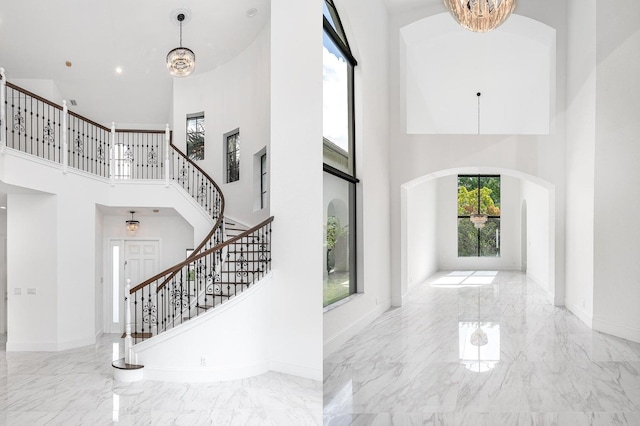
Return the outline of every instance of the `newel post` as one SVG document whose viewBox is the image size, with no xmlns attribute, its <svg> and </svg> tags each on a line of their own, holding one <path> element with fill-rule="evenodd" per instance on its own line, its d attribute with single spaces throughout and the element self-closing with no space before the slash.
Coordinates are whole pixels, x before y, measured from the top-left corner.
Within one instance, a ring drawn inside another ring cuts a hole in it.
<svg viewBox="0 0 640 426">
<path fill-rule="evenodd" d="M 62 128 L 62 170 L 63 174 L 67 174 L 68 165 L 69 161 L 68 154 L 68 110 L 66 100 L 63 100 Z"/>
<path fill-rule="evenodd" d="M 127 282 L 125 289 L 125 333 L 124 346 L 125 364 L 131 364 L 133 356 L 131 346 L 132 348 L 131 323 L 131 313 L 130 300 L 131 280 L 127 278 L 126 282 Z"/>
<path fill-rule="evenodd" d="M 6 100 L 6 79 L 5 72 L 4 68 L 0 68 L 0 153 L 4 153 L 7 141 L 6 140 Z"/>
<path fill-rule="evenodd" d="M 110 165 L 110 180 L 111 186 L 115 186 L 115 160 L 116 154 L 115 156 L 116 151 L 115 142 L 115 124 L 116 123 L 112 122 L 111 131 L 111 142 Z"/>
<path fill-rule="evenodd" d="M 168 187 L 170 180 L 169 156 L 170 136 L 170 130 L 169 125 L 167 122 L 165 132 L 165 152 L 164 159 L 165 181 L 165 186 Z"/>
</svg>

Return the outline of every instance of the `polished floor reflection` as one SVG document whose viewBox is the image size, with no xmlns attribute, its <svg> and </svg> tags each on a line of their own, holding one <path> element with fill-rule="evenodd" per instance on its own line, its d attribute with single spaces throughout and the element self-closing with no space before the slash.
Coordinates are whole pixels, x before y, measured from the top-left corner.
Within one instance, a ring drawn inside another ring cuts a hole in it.
<svg viewBox="0 0 640 426">
<path fill-rule="evenodd" d="M 324 364 L 324 424 L 332 425 L 640 425 L 640 344 L 593 331 L 567 310 L 550 305 L 541 289 L 517 272 L 458 271 L 436 275 L 411 291 L 404 307 L 389 310 L 333 354 L 327 357 Z"/>
<path fill-rule="evenodd" d="M 5 352 L 3 337 L 0 352 L 0 425 L 190 425 L 312 425 L 321 423 L 321 383 L 278 373 L 271 373 L 243 380 L 214 383 L 168 383 L 145 381 L 132 384 L 124 384 L 113 381 L 111 361 L 123 355 L 119 336 L 105 335 L 93 346 L 62 352 Z"/>
</svg>

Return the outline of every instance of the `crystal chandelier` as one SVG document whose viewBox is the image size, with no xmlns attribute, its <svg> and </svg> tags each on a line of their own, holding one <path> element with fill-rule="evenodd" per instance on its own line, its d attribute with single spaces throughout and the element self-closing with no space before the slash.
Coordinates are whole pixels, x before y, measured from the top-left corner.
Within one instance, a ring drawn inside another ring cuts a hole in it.
<svg viewBox="0 0 640 426">
<path fill-rule="evenodd" d="M 176 18 L 180 26 L 180 47 L 175 48 L 170 51 L 167 56 L 167 67 L 171 75 L 179 77 L 185 77 L 192 73 L 195 67 L 195 53 L 190 49 L 182 46 L 182 24 L 185 19 L 184 13 L 179 13 Z"/>
<path fill-rule="evenodd" d="M 134 216 L 135 211 L 130 211 L 131 215 L 131 219 L 125 221 L 127 230 L 131 233 L 135 233 L 139 228 L 140 221 L 134 219 L 133 214 Z"/>
<path fill-rule="evenodd" d="M 445 5 L 453 17 L 462 27 L 475 32 L 487 32 L 492 30 L 504 23 L 514 10 L 516 6 L 516 0 L 443 0 Z"/>
</svg>

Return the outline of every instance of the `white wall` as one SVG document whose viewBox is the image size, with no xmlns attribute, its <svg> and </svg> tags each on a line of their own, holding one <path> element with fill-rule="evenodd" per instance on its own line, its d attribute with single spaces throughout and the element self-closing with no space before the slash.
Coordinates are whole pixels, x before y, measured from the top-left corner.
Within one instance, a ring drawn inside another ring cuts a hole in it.
<svg viewBox="0 0 640 426">
<path fill-rule="evenodd" d="M 234 298 L 205 315 L 192 319 L 177 329 L 170 330 L 153 339 L 134 345 L 135 361 L 144 366 L 144 380 L 176 381 L 181 382 L 199 382 L 238 379 L 264 373 L 269 370 L 269 349 L 270 337 L 269 322 L 257 319 L 268 317 L 271 306 L 271 292 L 273 284 L 271 276 L 266 276 L 259 283 L 244 291 L 242 297 Z"/>
<path fill-rule="evenodd" d="M 401 45 L 398 33 L 402 27 L 424 17 L 442 12 L 442 4 L 437 4 L 393 15 L 389 31 L 390 47 L 390 74 L 391 82 L 390 105 L 390 138 L 393 147 L 390 151 L 391 177 L 392 269 L 392 303 L 399 306 L 402 302 L 402 296 L 406 290 L 401 283 L 401 264 L 400 260 L 401 234 L 400 189 L 401 185 L 423 176 L 449 169 L 472 167 L 491 169 L 506 169 L 544 180 L 558 188 L 554 193 L 556 209 L 554 228 L 556 232 L 555 247 L 555 273 L 562 275 L 562 280 L 555 280 L 562 285 L 564 276 L 564 169 L 565 163 L 564 140 L 564 115 L 553 115 L 550 126 L 554 130 L 549 136 L 431 135 L 407 135 L 404 126 L 406 120 L 405 101 L 401 84 Z M 518 14 L 537 20 L 548 26 L 556 29 L 556 81 L 554 86 L 556 103 L 551 110 L 564 111 L 565 98 L 566 12 L 564 3 L 546 0 L 533 3 L 518 4 Z M 558 284 L 555 289 L 554 300 L 555 304 L 562 304 L 564 299 L 563 286 Z"/>
<path fill-rule="evenodd" d="M 188 114 L 204 112 L 205 122 L 205 159 L 197 162 L 220 186 L 225 198 L 225 215 L 252 226 L 269 217 L 269 208 L 254 210 L 254 200 L 259 192 L 253 187 L 261 181 L 254 181 L 255 168 L 253 156 L 269 144 L 269 105 L 270 87 L 269 82 L 270 34 L 269 25 L 266 25 L 256 40 L 234 59 L 209 72 L 196 75 L 183 79 L 174 79 L 173 100 L 173 143 L 186 153 L 186 118 Z M 240 180 L 226 184 L 224 146 L 223 135 L 235 129 L 240 130 Z M 271 155 L 267 147 L 267 159 Z"/>
<path fill-rule="evenodd" d="M 552 114 L 555 74 L 555 31 L 550 28 L 540 28 L 539 23 L 521 15 L 514 14 L 496 30 L 480 35 L 462 28 L 447 11 L 415 22 L 401 29 L 401 50 L 406 57 L 401 59 L 406 105 L 406 133 L 465 134 L 527 134 L 548 134 L 550 130 L 550 118 Z M 481 93 L 479 106 L 477 92 Z"/>
<path fill-rule="evenodd" d="M 10 75 L 7 75 L 7 80 L 16 85 L 50 101 L 55 104 L 62 105 L 62 96 L 59 89 L 53 80 L 41 79 L 12 79 Z"/>
<path fill-rule="evenodd" d="M 104 276 L 104 259 L 105 251 L 103 247 L 104 243 L 103 222 L 102 214 L 96 207 L 95 212 L 95 252 L 94 256 L 95 260 L 95 269 L 94 280 L 96 288 L 94 293 L 95 299 L 95 334 L 98 336 L 105 331 L 103 316 L 105 314 L 104 303 L 104 287 L 106 279 Z"/>
<path fill-rule="evenodd" d="M 160 257 L 158 261 L 158 272 L 168 268 L 186 259 L 186 249 L 193 249 L 200 241 L 194 241 L 194 229 L 185 219 L 178 215 L 170 216 L 145 216 L 136 214 L 135 218 L 140 221 L 140 227 L 134 236 L 129 234 L 125 227 L 125 221 L 128 217 L 108 215 L 102 215 L 103 227 L 103 247 L 107 248 L 109 240 L 160 240 Z M 132 282 L 132 286 L 137 285 Z"/>
<path fill-rule="evenodd" d="M 406 230 L 402 230 L 406 237 L 406 244 L 402 244 L 406 249 L 406 268 L 408 287 L 423 281 L 434 273 L 438 271 L 438 231 L 441 225 L 438 219 L 438 212 L 443 208 L 439 196 L 437 180 L 429 180 L 407 188 L 404 195 L 406 206 L 405 216 Z"/>
<path fill-rule="evenodd" d="M 272 256 L 273 279 L 270 348 L 271 369 L 322 380 L 322 245 L 322 156 L 322 34 L 320 29 L 321 1 L 303 2 L 296 0 L 271 0 L 271 15 L 270 113 L 271 119 L 271 213 L 275 218 L 273 223 Z"/>
<path fill-rule="evenodd" d="M 550 242 L 552 237 L 550 226 L 554 214 L 550 210 L 548 189 L 534 183 L 523 180 L 520 182 L 521 198 L 518 202 L 518 208 L 515 213 L 521 218 L 521 212 L 522 200 L 526 205 L 526 263 L 527 267 L 526 274 L 546 291 L 549 299 L 553 301 L 553 278 L 549 274 L 553 259 Z"/>
<path fill-rule="evenodd" d="M 567 152 L 566 166 L 567 182 L 567 216 L 572 219 L 567 221 L 566 234 L 566 306 L 590 326 L 593 318 L 594 256 L 594 199 L 596 116 L 596 0 L 572 0 L 568 2 L 567 113 L 567 132 L 566 136 Z"/>
<path fill-rule="evenodd" d="M 0 297 L 3 297 L 0 300 L 0 333 L 6 333 L 6 314 L 7 304 L 5 295 L 7 291 L 7 274 L 6 251 L 7 223 L 7 219 L 6 210 L 0 210 Z"/>
<path fill-rule="evenodd" d="M 596 2 L 596 61 L 597 65 L 596 84 L 595 173 L 594 208 L 594 318 L 593 325 L 595 329 L 640 341 L 640 279 L 640 249 L 637 243 L 640 239 L 640 227 L 635 225 L 640 207 L 640 198 L 636 196 L 640 173 L 638 162 L 640 158 L 640 146 L 637 139 L 640 134 L 640 58 L 637 53 L 640 49 L 640 29 L 637 24 L 637 19 L 640 14 L 640 3 L 628 0 L 616 3 L 616 9 L 625 13 L 616 13 L 604 2 Z"/>
<path fill-rule="evenodd" d="M 96 246 L 100 245 L 96 204 L 118 206 L 173 207 L 194 226 L 182 230 L 189 233 L 184 238 L 201 238 L 211 229 L 212 221 L 175 183 L 165 187 L 164 182 L 137 182 L 121 183 L 111 186 L 107 180 L 88 176 L 81 172 L 62 173 L 60 166 L 8 150 L 0 159 L 3 181 L 8 189 L 8 264 L 9 308 L 7 350 L 60 350 L 94 343 L 96 334 L 101 328 L 101 315 L 96 303 L 103 297 L 95 292 L 104 281 L 103 270 L 100 266 L 102 259 L 96 257 Z M 165 246 L 169 247 L 177 236 L 168 233 Z M 180 252 L 183 259 L 185 242 L 181 242 L 174 254 Z M 49 321 L 33 321 L 35 311 L 42 318 L 49 318 Z M 35 289 L 35 295 L 27 295 L 28 288 Z M 16 296 L 14 288 L 20 288 L 22 295 Z"/>
<path fill-rule="evenodd" d="M 16 350 L 31 350 L 44 349 L 53 350 L 57 349 L 58 317 L 57 291 L 59 286 L 57 280 L 59 266 L 58 261 L 57 233 L 58 201 L 55 196 L 46 194 L 8 194 L 7 235 L 8 292 L 7 351 Z M 28 294 L 28 289 L 35 289 L 36 295 Z"/>
<path fill-rule="evenodd" d="M 361 181 L 357 186 L 358 242 L 357 264 L 358 270 L 358 295 L 346 303 L 324 313 L 324 355 L 328 355 L 388 308 L 390 304 L 389 282 L 390 278 L 389 189 L 389 145 L 388 132 L 389 108 L 388 39 L 387 34 L 388 18 L 385 6 L 381 0 L 355 0 L 346 2 L 339 2 L 337 6 L 350 46 L 359 65 L 355 69 L 355 116 L 356 166 L 357 176 Z M 316 161 L 320 169 L 321 156 Z"/>
</svg>

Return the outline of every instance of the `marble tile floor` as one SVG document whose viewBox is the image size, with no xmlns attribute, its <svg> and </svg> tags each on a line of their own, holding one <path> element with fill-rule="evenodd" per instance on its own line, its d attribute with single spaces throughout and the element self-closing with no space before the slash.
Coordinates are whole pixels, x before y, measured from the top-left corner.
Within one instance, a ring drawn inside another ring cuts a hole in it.
<svg viewBox="0 0 640 426">
<path fill-rule="evenodd" d="M 519 272 L 490 272 L 457 271 L 437 274 L 410 291 L 405 306 L 389 310 L 332 354 L 324 358 L 324 425 L 640 425 L 640 344 L 593 331 L 566 309 L 552 306 L 541 289 Z"/>
<path fill-rule="evenodd" d="M 70 351 L 56 352 L 5 352 L 6 336 L 0 342 L 0 425 L 138 425 L 319 425 L 322 420 L 322 383 L 273 372 L 247 379 L 214 383 L 171 383 L 146 381 L 130 384 L 119 383 L 113 380 L 111 361 L 122 356 L 122 340 L 117 335 L 103 335 L 95 345 Z"/>
</svg>

